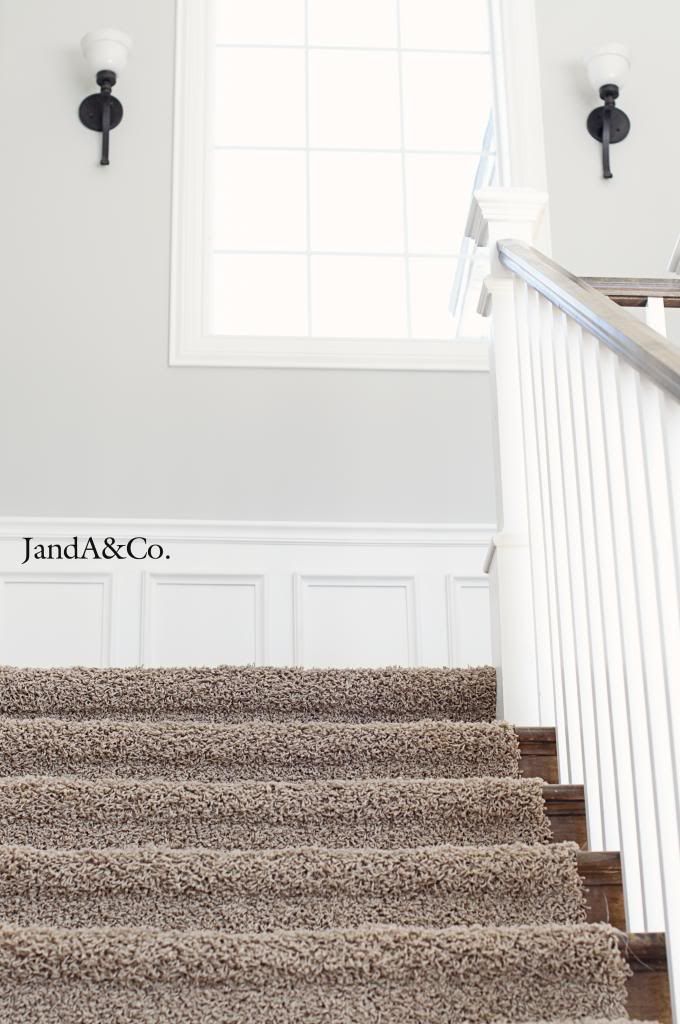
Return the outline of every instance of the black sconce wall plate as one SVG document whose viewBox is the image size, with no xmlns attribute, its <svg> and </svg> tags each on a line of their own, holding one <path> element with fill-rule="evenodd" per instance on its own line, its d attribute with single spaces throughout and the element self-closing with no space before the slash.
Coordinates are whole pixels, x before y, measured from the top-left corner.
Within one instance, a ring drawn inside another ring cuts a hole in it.
<svg viewBox="0 0 680 1024">
<path fill-rule="evenodd" d="M 613 177 L 610 166 L 609 146 L 625 140 L 630 130 L 630 118 L 614 104 L 620 92 L 616 85 L 603 85 L 600 90 L 600 95 L 604 102 L 604 106 L 595 108 L 589 115 L 587 121 L 587 128 L 590 135 L 602 144 L 603 178 L 608 179 Z"/>
<path fill-rule="evenodd" d="M 109 132 L 121 123 L 123 116 L 123 107 L 120 101 L 112 95 L 111 90 L 116 81 L 116 73 L 109 71 L 102 71 L 97 74 L 97 83 L 102 91 L 90 95 L 81 102 L 79 109 L 79 119 L 84 126 L 94 131 L 102 132 L 102 153 L 100 163 L 104 165 L 109 165 Z"/>
</svg>

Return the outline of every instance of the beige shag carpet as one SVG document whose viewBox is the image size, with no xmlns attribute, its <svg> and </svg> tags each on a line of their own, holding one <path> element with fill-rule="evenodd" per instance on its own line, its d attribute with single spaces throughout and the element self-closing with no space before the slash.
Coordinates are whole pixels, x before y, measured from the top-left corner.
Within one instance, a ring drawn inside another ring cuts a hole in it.
<svg viewBox="0 0 680 1024">
<path fill-rule="evenodd" d="M 321 669 L 220 666 L 216 668 L 38 669 L 0 667 L 1 706 L 3 714 L 20 717 L 45 716 L 84 718 L 90 717 L 242 721 L 250 719 L 348 721 L 415 721 L 425 719 L 444 719 L 456 721 L 493 721 L 496 713 L 496 676 L 491 667 L 446 669 L 393 667 L 381 669 Z"/>
<path fill-rule="evenodd" d="M 99 929 L 0 928 L 0 1010 L 8 984 L 26 1000 L 20 1011 L 49 1009 L 48 1021 L 72 1014 L 79 1005 L 79 1022 L 111 1020 L 103 1011 L 119 999 L 131 1001 L 141 1014 L 160 1013 L 160 1019 L 196 1024 L 206 1020 L 224 1022 L 268 1022 L 348 1021 L 412 1024 L 416 1006 L 419 1020 L 429 1022 L 526 1020 L 533 1016 L 559 1020 L 566 1000 L 573 1016 L 619 1017 L 625 1013 L 625 987 L 628 970 L 620 955 L 614 933 L 605 925 L 550 925 L 541 927 L 433 929 L 366 927 L 343 931 L 283 931 L 261 934 L 206 931 L 161 932 L 141 928 Z M 84 1017 L 85 996 L 95 999 Z"/>
<path fill-rule="evenodd" d="M 553 844 L 539 780 L 518 778 L 518 740 L 510 725 L 495 722 L 495 676 L 492 669 L 328 670 L 222 667 L 214 669 L 0 669 L 0 1022 L 15 1024 L 488 1024 L 507 1022 L 614 1024 L 624 1017 L 628 970 L 612 928 L 584 923 L 584 894 L 573 844 Z"/>
<path fill-rule="evenodd" d="M 0 778 L 0 842 L 41 847 L 97 847 L 150 844 L 174 846 L 201 846 L 214 849 L 264 849 L 306 845 L 395 847 L 447 844 L 489 845 L 509 842 L 548 843 L 551 833 L 543 802 L 540 779 L 371 779 L 289 783 L 285 782 L 202 783 L 105 779 L 90 780 L 50 776 Z"/>
<path fill-rule="evenodd" d="M 505 723 L 464 723 L 429 720 L 403 723 L 252 722 L 232 724 L 180 722 L 122 722 L 106 719 L 87 721 L 0 718 L 0 744 L 4 775 L 76 775 L 83 778 L 116 777 L 204 781 L 343 779 L 401 776 L 418 778 L 495 776 L 512 777 L 518 774 L 520 748 L 514 730 Z"/>
<path fill-rule="evenodd" d="M 164 929 L 221 929 L 240 932 L 303 928 L 350 928 L 366 923 L 435 927 L 460 925 L 561 924 L 582 922 L 585 918 L 583 887 L 577 869 L 575 843 L 541 845 L 513 844 L 489 847 L 434 846 L 392 850 L 309 847 L 275 850 L 216 850 L 152 847 L 67 850 L 9 846 L 0 847 L 0 920 L 17 924 L 69 927 L 137 925 Z"/>
<path fill-rule="evenodd" d="M 71 1021 L 75 1011 L 81 1024 L 109 1021 L 118 1004 L 134 1006 L 138 1020 L 153 1022 L 175 1020 L 184 1024 L 202 1024 L 206 1021 L 299 1024 L 312 1022 L 413 1024 L 414 1018 L 434 1024 L 474 1021 L 526 1020 L 532 1018 L 561 1019 L 566 1001 L 573 1015 L 615 1017 L 625 1014 L 625 985 L 628 969 L 619 955 L 615 934 L 605 925 L 430 929 L 367 926 L 351 930 L 283 931 L 261 934 L 208 931 L 159 931 L 136 928 L 63 929 L 0 927 L 0 1010 L 16 1006 L 24 1016 L 30 1009 L 40 1021 Z M 11 1003 L 3 1000 L 9 982 L 15 993 Z"/>
</svg>

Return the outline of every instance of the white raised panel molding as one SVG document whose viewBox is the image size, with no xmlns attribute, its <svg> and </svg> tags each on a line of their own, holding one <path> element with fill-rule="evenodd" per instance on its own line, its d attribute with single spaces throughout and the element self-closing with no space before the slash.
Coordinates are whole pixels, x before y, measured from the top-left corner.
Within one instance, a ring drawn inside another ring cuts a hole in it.
<svg viewBox="0 0 680 1024">
<path fill-rule="evenodd" d="M 420 650 L 415 577 L 346 575 L 296 575 L 294 582 L 294 653 L 296 665 L 332 664 L 337 666 L 366 667 L 394 664 L 413 666 L 420 664 Z M 309 643 L 309 621 L 314 618 L 313 641 Z M 324 637 L 324 629 L 331 635 L 337 630 L 339 637 Z"/>
<path fill-rule="evenodd" d="M 263 665 L 266 661 L 265 577 L 261 575 L 144 573 L 143 579 L 141 663 L 151 665 L 222 664 L 226 663 Z M 168 598 L 174 601 L 174 608 L 168 602 Z"/>
<path fill-rule="evenodd" d="M 79 632 L 69 637 L 62 630 L 60 646 L 39 628 L 46 591 L 32 590 L 40 599 L 9 606 L 9 615 L 19 619 L 21 646 L 0 648 L 2 661 L 29 659 L 39 663 L 86 661 L 92 664 L 136 665 L 174 658 L 198 662 L 239 659 L 288 666 L 311 655 L 325 664 L 366 658 L 436 666 L 456 663 L 450 644 L 446 577 L 464 580 L 478 578 L 494 527 L 490 524 L 254 522 L 15 517 L 0 518 L 0 600 L 6 590 L 1 579 L 40 580 L 49 588 L 65 581 L 94 585 L 95 589 L 77 591 L 81 598 L 56 610 L 80 609 L 88 624 L 101 609 L 102 623 L 96 620 L 97 647 L 85 645 Z M 46 561 L 21 567 L 27 535 L 44 542 L 113 538 L 147 537 L 150 543 L 161 544 L 169 558 L 158 561 Z M 360 648 L 356 634 L 340 645 L 331 627 L 333 610 L 341 607 L 344 620 L 376 623 Z M 480 637 L 490 626 L 482 608 L 473 613 L 474 595 L 463 592 L 464 622 L 470 614 L 470 636 Z M 7 604 L 0 601 L 0 645 L 7 631 Z M 242 636 L 229 640 L 229 621 L 240 624 Z M 462 658 L 466 653 L 464 636 L 457 645 Z M 94 626 L 86 625 L 87 636 L 93 635 Z"/>
<path fill-rule="evenodd" d="M 491 662 L 492 656 L 490 632 L 488 628 L 484 628 L 490 620 L 489 597 L 489 582 L 486 576 L 481 574 L 473 576 L 448 576 L 446 582 L 447 596 L 449 654 L 449 665 L 454 666 L 469 664 L 486 664 Z"/>
<path fill-rule="evenodd" d="M 48 665 L 63 666 L 84 663 L 106 668 L 111 661 L 113 576 L 109 574 L 66 572 L 5 572 L 0 575 L 0 658 L 2 663 L 36 667 Z"/>
</svg>

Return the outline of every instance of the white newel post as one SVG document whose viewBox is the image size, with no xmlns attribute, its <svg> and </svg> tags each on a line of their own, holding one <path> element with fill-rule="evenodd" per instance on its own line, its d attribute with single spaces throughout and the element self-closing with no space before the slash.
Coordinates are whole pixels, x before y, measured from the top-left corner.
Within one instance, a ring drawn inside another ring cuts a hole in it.
<svg viewBox="0 0 680 1024">
<path fill-rule="evenodd" d="M 534 619 L 520 377 L 513 276 L 498 262 L 496 242 L 507 237 L 533 243 L 547 204 L 547 195 L 539 191 L 521 188 L 487 188 L 475 193 L 477 216 L 474 230 L 479 245 L 488 242 L 491 259 L 491 272 L 485 283 L 484 309 L 493 318 L 490 370 L 495 421 L 494 432 L 498 532 L 495 536 L 485 566 L 490 582 L 494 662 L 498 673 L 498 715 L 520 725 L 553 724 L 542 720 L 539 692 Z"/>
</svg>

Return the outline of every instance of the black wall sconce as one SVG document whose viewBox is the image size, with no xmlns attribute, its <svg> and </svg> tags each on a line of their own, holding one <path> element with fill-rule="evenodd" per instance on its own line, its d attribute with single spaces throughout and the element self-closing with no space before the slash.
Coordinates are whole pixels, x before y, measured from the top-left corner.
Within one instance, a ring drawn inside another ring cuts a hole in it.
<svg viewBox="0 0 680 1024">
<path fill-rule="evenodd" d="M 82 124 L 89 129 L 102 133 L 102 147 L 100 165 L 109 165 L 109 132 L 119 125 L 123 116 L 123 107 L 119 100 L 112 95 L 112 88 L 116 83 L 118 74 L 125 67 L 132 40 L 125 34 L 113 28 L 89 32 L 81 41 L 81 50 L 89 67 L 95 75 L 100 91 L 85 98 L 79 106 L 79 117 Z"/>
<path fill-rule="evenodd" d="M 628 50 L 623 44 L 608 44 L 597 51 L 585 62 L 592 87 L 598 90 L 604 105 L 593 109 L 587 119 L 587 128 L 590 135 L 602 144 L 603 177 L 607 179 L 612 178 L 610 163 L 610 146 L 624 140 L 630 131 L 630 118 L 615 105 L 620 91 L 620 87 L 630 68 L 630 58 Z"/>
</svg>

